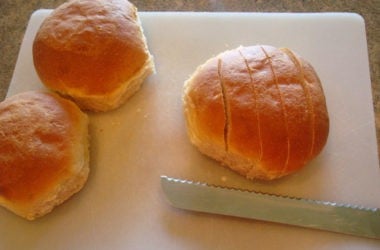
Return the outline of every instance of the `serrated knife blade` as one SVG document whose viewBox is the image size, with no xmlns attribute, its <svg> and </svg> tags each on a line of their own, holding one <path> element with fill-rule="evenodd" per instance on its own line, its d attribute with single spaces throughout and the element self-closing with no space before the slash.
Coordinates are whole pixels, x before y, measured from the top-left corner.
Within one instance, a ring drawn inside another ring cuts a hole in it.
<svg viewBox="0 0 380 250">
<path fill-rule="evenodd" d="M 330 202 L 282 196 L 216 186 L 203 183 L 173 178 L 166 176 L 161 176 L 161 186 L 170 204 L 175 207 L 188 210 L 246 218 L 279 223 L 346 234 L 369 238 L 380 239 L 380 208 L 367 208 L 359 206 L 340 204 Z"/>
</svg>

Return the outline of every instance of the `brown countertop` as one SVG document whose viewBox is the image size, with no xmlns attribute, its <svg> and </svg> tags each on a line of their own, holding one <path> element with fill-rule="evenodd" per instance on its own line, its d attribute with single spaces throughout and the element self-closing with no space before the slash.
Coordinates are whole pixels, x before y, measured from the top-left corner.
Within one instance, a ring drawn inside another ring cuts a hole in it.
<svg viewBox="0 0 380 250">
<path fill-rule="evenodd" d="M 134 3 L 140 11 L 216 11 L 271 12 L 354 12 L 362 15 L 365 20 L 367 36 L 374 109 L 375 113 L 378 146 L 380 143 L 380 52 L 380 1 L 376 0 L 367 0 L 363 1 L 349 0 L 327 0 L 323 1 L 311 0 L 243 0 L 239 1 L 217 0 L 200 0 L 196 1 L 176 0 L 135 0 Z M 32 0 L 28 1 L 18 0 L 0 0 L 0 35 L 0 101 L 4 99 L 12 76 L 21 42 L 30 16 L 33 11 L 43 8 L 55 8 L 66 0 Z"/>
</svg>

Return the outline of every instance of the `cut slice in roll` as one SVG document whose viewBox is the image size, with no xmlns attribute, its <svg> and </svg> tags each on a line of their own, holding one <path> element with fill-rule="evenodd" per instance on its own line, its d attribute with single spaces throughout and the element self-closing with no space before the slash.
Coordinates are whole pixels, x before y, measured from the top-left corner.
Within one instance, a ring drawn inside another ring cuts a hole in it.
<svg viewBox="0 0 380 250">
<path fill-rule="evenodd" d="M 250 179 L 255 178 L 269 180 L 279 178 L 300 169 L 319 154 L 327 140 L 329 128 L 329 121 L 325 98 L 319 78 L 310 64 L 289 49 L 284 48 L 280 49 L 270 46 L 262 45 L 260 46 L 241 47 L 221 53 L 197 68 L 193 75 L 185 82 L 183 95 L 184 111 L 187 122 L 188 135 L 192 143 L 198 147 L 200 151 Z"/>
</svg>

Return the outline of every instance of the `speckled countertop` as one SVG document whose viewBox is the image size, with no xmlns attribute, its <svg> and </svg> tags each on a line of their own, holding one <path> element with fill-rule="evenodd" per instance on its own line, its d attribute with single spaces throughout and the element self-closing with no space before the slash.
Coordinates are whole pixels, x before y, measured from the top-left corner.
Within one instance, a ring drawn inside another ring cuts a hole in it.
<svg viewBox="0 0 380 250">
<path fill-rule="evenodd" d="M 358 13 L 364 17 L 366 25 L 368 48 L 372 85 L 373 101 L 376 120 L 376 128 L 378 145 L 380 145 L 380 0 L 365 0 L 361 1 L 355 0 L 260 0 L 241 0 L 237 1 L 219 0 L 200 0 L 196 1 L 184 0 L 136 0 L 132 2 L 137 6 L 140 11 L 221 11 L 266 12 L 353 12 Z M 0 0 L 0 101 L 4 99 L 12 76 L 21 42 L 29 19 L 32 12 L 41 8 L 55 8 L 66 0 Z"/>
</svg>

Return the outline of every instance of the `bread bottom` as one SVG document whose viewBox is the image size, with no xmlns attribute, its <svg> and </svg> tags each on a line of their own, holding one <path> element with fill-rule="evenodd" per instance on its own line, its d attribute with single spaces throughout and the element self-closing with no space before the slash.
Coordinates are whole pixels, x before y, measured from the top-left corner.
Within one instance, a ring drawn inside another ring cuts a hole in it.
<svg viewBox="0 0 380 250">
<path fill-rule="evenodd" d="M 39 203 L 35 204 L 35 208 L 25 215 L 25 218 L 29 220 L 33 220 L 46 214 L 50 212 L 55 207 L 59 205 L 68 199 L 74 194 L 80 191 L 86 182 L 88 177 L 89 172 L 88 164 L 89 163 L 85 163 L 82 167 L 80 172 L 75 175 L 77 176 L 72 177 L 65 182 L 48 195 L 46 199 L 40 201 Z"/>
<path fill-rule="evenodd" d="M 259 163 L 241 155 L 232 152 L 226 151 L 223 145 L 217 146 L 211 143 L 203 142 L 196 137 L 188 131 L 190 139 L 193 145 L 195 145 L 201 153 L 207 156 L 212 158 L 217 161 L 222 165 L 231 169 L 239 174 L 244 176 L 248 179 L 272 180 L 288 175 L 278 171 L 268 171 L 268 168 Z"/>
<path fill-rule="evenodd" d="M 81 109 L 99 112 L 112 110 L 117 108 L 120 106 L 128 99 L 139 90 L 146 77 L 155 72 L 153 58 L 150 54 L 149 58 L 146 62 L 141 68 L 134 76 L 126 82 L 121 84 L 119 88 L 115 90 L 111 93 L 102 95 L 83 95 L 83 93 L 78 93 L 74 92 L 70 93 L 66 93 L 58 92 L 63 96 L 74 101 Z"/>
<path fill-rule="evenodd" d="M 50 191 L 38 198 L 38 200 L 28 204 L 21 204 L 9 201 L 5 199 L 0 196 L 0 205 L 20 216 L 25 218 L 29 220 L 33 220 L 51 212 L 54 208 L 70 198 L 74 194 L 78 192 L 82 189 L 86 182 L 88 178 L 89 172 L 89 164 L 88 139 L 83 140 L 81 145 L 83 148 L 79 149 L 78 155 L 84 153 L 83 161 L 78 163 L 73 169 L 77 170 L 77 173 L 71 173 L 64 181 L 60 181 L 61 183 L 55 187 Z"/>
</svg>

